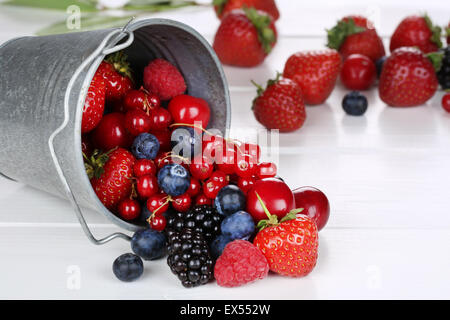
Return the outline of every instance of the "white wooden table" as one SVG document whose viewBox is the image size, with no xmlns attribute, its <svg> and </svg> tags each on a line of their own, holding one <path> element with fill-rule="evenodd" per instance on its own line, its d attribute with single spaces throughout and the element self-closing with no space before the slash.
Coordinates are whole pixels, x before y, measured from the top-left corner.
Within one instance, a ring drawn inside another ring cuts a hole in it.
<svg viewBox="0 0 450 320">
<path fill-rule="evenodd" d="M 320 234 L 319 257 L 317 268 L 306 278 L 294 279 L 273 275 L 262 281 L 235 289 L 220 288 L 215 283 L 189 290 L 182 288 L 163 260 L 145 263 L 145 273 L 139 281 L 128 284 L 117 281 L 111 270 L 112 261 L 119 255 L 130 251 L 129 244 L 119 240 L 97 248 L 86 239 L 68 202 L 20 184 L 0 179 L 0 298 L 63 299 L 353 299 L 450 299 L 450 116 L 440 108 L 441 91 L 425 106 L 403 110 L 386 107 L 379 99 L 375 89 L 366 93 L 369 100 L 369 110 L 364 117 L 348 117 L 341 109 L 341 100 L 346 91 L 339 84 L 325 105 L 307 108 L 308 117 L 304 127 L 296 133 L 281 135 L 279 173 L 292 188 L 310 184 L 322 189 L 330 199 L 332 210 L 328 225 Z M 378 16 L 378 29 L 386 41 L 401 18 L 408 14 L 426 12 L 439 24 L 447 24 L 450 17 L 450 4 L 443 1 L 397 1 L 394 6 L 388 1 L 343 1 L 336 7 L 335 1 L 319 0 L 310 5 L 300 1 L 278 0 L 282 17 L 277 26 L 280 33 L 279 43 L 263 65 L 253 69 L 224 68 L 232 91 L 232 132 L 238 132 L 241 127 L 260 128 L 249 109 L 256 90 L 250 85 L 250 78 L 262 83 L 282 68 L 287 57 L 298 50 L 321 48 L 325 42 L 324 29 L 332 26 L 337 19 L 345 14 L 375 12 Z M 31 34 L 48 23 L 58 20 L 60 16 L 53 12 L 32 12 L 28 10 L 2 7 L 0 11 L 0 42 L 19 36 Z M 188 9 L 156 15 L 175 19 L 191 25 L 211 40 L 219 23 L 209 8 Z M 87 212 L 87 218 L 97 236 L 118 230 L 97 212 Z M 377 7 L 372 5 L 385 2 Z"/>
</svg>

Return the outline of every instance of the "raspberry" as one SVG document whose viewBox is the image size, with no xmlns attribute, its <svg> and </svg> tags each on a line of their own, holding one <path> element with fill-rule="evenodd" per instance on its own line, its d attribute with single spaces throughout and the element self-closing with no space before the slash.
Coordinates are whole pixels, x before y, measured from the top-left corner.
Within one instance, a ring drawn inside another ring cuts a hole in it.
<svg viewBox="0 0 450 320">
<path fill-rule="evenodd" d="M 227 245 L 221 256 L 217 260 L 214 271 L 214 275 L 217 281 L 218 285 L 225 287 L 234 287 L 249 283 L 258 279 L 262 279 L 267 276 L 269 270 L 269 266 L 266 259 L 260 250 L 250 242 L 243 240 L 235 240 Z"/>
<path fill-rule="evenodd" d="M 183 94 L 186 90 L 186 84 L 182 75 L 176 67 L 167 61 L 162 59 L 155 59 L 149 63 L 147 67 L 144 70 L 144 87 L 150 92 L 157 95 L 162 100 L 169 100 L 178 95 Z"/>
</svg>

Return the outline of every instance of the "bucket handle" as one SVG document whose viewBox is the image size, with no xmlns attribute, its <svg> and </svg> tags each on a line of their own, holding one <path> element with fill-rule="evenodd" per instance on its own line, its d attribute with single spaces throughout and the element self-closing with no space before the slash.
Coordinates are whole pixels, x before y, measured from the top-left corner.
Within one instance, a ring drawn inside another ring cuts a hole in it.
<svg viewBox="0 0 450 320">
<path fill-rule="evenodd" d="M 81 209 L 70 186 L 67 181 L 59 162 L 58 158 L 55 152 L 54 143 L 55 137 L 66 127 L 69 122 L 69 104 L 71 89 L 76 80 L 84 69 L 94 61 L 99 55 L 106 55 L 123 49 L 129 46 L 134 41 L 134 33 L 127 28 L 131 21 L 131 20 L 121 29 L 117 29 L 108 34 L 105 38 L 93 53 L 85 59 L 77 69 L 71 78 L 68 84 L 68 89 L 66 90 L 64 102 L 64 122 L 49 136 L 48 145 L 50 149 L 52 159 L 59 177 L 63 185 L 65 191 L 74 209 L 79 222 L 85 234 L 92 243 L 96 245 L 102 245 L 114 239 L 119 238 L 129 241 L 132 240 L 130 236 L 120 232 L 117 232 L 100 239 L 95 238 L 88 225 L 84 217 Z M 118 37 L 125 33 L 128 37 L 127 41 L 110 48 L 106 47 L 113 36 Z"/>
</svg>

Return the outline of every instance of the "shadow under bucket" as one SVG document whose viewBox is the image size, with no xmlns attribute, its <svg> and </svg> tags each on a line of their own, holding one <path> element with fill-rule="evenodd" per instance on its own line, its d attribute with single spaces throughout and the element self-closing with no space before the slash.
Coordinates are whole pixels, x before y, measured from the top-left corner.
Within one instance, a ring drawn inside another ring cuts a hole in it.
<svg viewBox="0 0 450 320">
<path fill-rule="evenodd" d="M 141 226 L 123 221 L 103 206 L 94 192 L 85 171 L 81 149 L 81 127 L 82 111 L 88 88 L 95 72 L 105 55 L 124 49 L 134 70 L 142 71 L 151 59 L 164 58 L 177 66 L 185 78 L 188 94 L 205 99 L 211 107 L 211 119 L 209 127 L 221 130 L 224 134 L 230 123 L 230 102 L 227 84 L 221 65 L 213 50 L 204 38 L 189 26 L 168 19 L 146 19 L 131 23 L 123 29 L 111 29 L 38 37 L 24 37 L 11 40 L 0 46 L 0 118 L 0 175 L 62 197 L 68 198 L 73 204 L 79 220 L 89 239 L 97 245 L 118 237 L 129 239 L 125 234 L 117 233 L 99 240 L 93 237 L 81 213 L 80 206 L 93 209 L 103 214 L 118 226 L 130 231 L 137 231 Z M 137 77 L 142 72 L 136 72 Z"/>
</svg>

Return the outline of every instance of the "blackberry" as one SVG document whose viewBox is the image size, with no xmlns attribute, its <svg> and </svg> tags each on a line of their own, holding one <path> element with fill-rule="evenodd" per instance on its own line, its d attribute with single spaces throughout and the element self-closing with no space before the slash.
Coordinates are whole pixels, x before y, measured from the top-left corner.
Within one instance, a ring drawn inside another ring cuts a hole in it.
<svg viewBox="0 0 450 320">
<path fill-rule="evenodd" d="M 444 55 L 442 61 L 442 65 L 437 75 L 439 83 L 444 90 L 449 89 L 450 89 L 450 46 L 447 46 L 444 50 Z"/>
<path fill-rule="evenodd" d="M 223 218 L 214 208 L 208 205 L 202 205 L 200 206 L 196 206 L 189 210 L 187 213 L 175 212 L 170 213 L 167 218 L 166 233 L 168 237 L 175 232 L 181 232 L 184 228 L 189 228 L 202 234 L 205 240 L 209 243 L 220 234 L 220 225 Z"/>
<path fill-rule="evenodd" d="M 183 286 L 189 288 L 207 284 L 213 277 L 214 264 L 210 254 L 208 245 L 201 233 L 195 231 L 191 229 L 187 228 L 179 232 L 174 232 L 169 236 L 168 241 L 169 244 L 168 249 L 169 254 L 168 257 L 167 262 L 172 272 L 177 275 Z"/>
</svg>

